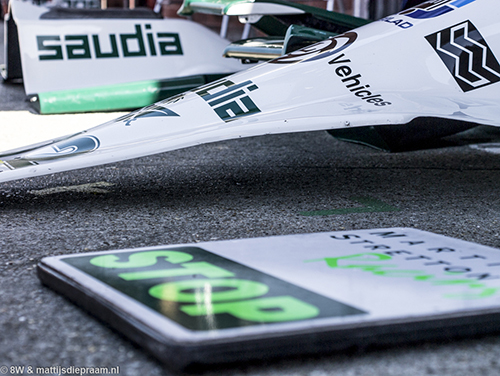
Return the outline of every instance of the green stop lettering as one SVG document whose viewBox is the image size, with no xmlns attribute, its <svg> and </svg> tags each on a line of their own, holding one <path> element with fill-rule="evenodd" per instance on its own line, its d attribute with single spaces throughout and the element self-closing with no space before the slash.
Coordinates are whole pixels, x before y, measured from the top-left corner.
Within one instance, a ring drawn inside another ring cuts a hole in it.
<svg viewBox="0 0 500 376">
<path fill-rule="evenodd" d="M 302 320 L 316 317 L 319 313 L 319 309 L 313 305 L 309 304 L 290 296 L 281 296 L 277 297 L 267 297 L 244 301 L 221 303 L 217 303 L 209 305 L 186 305 L 180 309 L 187 314 L 193 316 L 205 316 L 209 314 L 228 314 L 243 320 L 259 322 L 278 322 Z"/>
<path fill-rule="evenodd" d="M 111 255 L 99 256 L 91 259 L 90 262 L 92 265 L 104 268 L 138 268 L 151 266 L 156 264 L 158 258 L 162 258 L 172 264 L 176 264 L 188 262 L 192 260 L 193 256 L 187 253 L 176 251 L 161 250 L 159 251 L 149 251 L 130 254 L 128 261 L 120 261 L 119 257 L 115 255 Z"/>
</svg>

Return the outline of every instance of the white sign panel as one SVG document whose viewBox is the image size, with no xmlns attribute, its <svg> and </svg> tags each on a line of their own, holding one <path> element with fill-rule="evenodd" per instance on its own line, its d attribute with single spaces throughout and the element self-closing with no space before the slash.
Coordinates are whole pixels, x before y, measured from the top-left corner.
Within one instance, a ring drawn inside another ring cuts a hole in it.
<svg viewBox="0 0 500 376">
<path fill-rule="evenodd" d="M 408 342 L 417 340 L 485 333 L 496 330 L 500 317 L 500 250 L 409 228 L 390 228 L 256 238 L 70 255 L 44 258 L 39 265 L 39 275 L 42 281 L 99 316 L 104 317 L 120 331 L 138 333 L 130 336 L 148 348 L 163 361 L 181 367 L 191 363 L 212 363 L 247 359 L 264 356 L 289 355 L 295 352 L 315 352 L 370 344 Z M 171 359 L 171 350 L 181 354 L 179 359 Z M 112 316 L 120 316 L 116 323 Z"/>
</svg>

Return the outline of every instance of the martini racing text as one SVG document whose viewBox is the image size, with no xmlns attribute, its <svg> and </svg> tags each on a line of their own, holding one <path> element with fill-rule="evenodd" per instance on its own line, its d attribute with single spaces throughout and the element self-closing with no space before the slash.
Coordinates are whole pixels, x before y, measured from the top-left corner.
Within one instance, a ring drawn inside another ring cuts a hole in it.
<svg viewBox="0 0 500 376">
<path fill-rule="evenodd" d="M 312 260 L 306 260 L 306 262 L 325 262 L 329 268 L 355 270 L 373 274 L 378 277 L 399 278 L 410 279 L 418 283 L 425 283 L 431 286 L 449 287 L 443 295 L 445 298 L 460 299 L 481 299 L 500 295 L 500 276 L 497 271 L 500 266 L 500 257 L 494 260 L 483 254 L 472 253 L 444 245 L 432 245 L 426 246 L 426 241 L 413 239 L 408 239 L 407 235 L 391 231 L 371 233 L 369 234 L 383 239 L 398 238 L 401 248 L 392 246 L 366 238 L 353 233 L 330 237 L 336 242 L 346 242 L 350 244 L 359 246 L 359 252 L 343 255 Z M 416 247 L 420 251 L 415 251 L 412 247 Z"/>
</svg>

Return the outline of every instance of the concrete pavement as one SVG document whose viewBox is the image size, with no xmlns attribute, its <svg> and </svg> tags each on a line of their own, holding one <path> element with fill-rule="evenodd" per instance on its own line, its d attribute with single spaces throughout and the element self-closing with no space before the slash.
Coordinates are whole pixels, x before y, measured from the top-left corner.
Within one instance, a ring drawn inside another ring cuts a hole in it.
<svg viewBox="0 0 500 376">
<path fill-rule="evenodd" d="M 3 226 L 0 241 L 0 368 L 15 366 L 49 367 L 54 366 L 119 367 L 120 375 L 171 375 L 175 374 L 128 340 L 40 283 L 35 272 L 35 264 L 44 256 L 169 244 L 327 231 L 389 227 L 412 227 L 490 246 L 500 248 L 500 156 L 494 153 L 500 134 L 496 129 L 484 127 L 448 139 L 448 147 L 392 154 L 338 141 L 324 132 L 303 133 L 258 137 L 221 142 L 98 167 L 0 184 L 0 220 Z M 494 335 L 376 349 L 346 353 L 312 356 L 228 366 L 201 372 L 207 375 L 284 375 L 291 376 L 358 375 L 411 375 L 499 375 L 500 337 Z M 24 100 L 22 85 L 2 84 L 0 88 L 0 130 L 5 141 L 1 148 L 8 149 L 23 143 L 32 134 L 69 133 L 92 122 L 96 125 L 115 114 L 42 116 L 34 114 Z M 360 205 L 354 198 L 365 195 L 399 209 L 392 212 L 371 212 L 305 216 L 304 212 L 353 208 Z"/>
</svg>

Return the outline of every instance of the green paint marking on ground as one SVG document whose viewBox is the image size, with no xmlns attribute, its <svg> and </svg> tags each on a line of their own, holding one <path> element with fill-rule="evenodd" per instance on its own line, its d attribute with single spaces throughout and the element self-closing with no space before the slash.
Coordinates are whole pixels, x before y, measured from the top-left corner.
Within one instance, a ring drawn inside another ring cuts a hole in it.
<svg viewBox="0 0 500 376">
<path fill-rule="evenodd" d="M 389 212 L 400 211 L 400 209 L 389 205 L 379 200 L 369 197 L 352 197 L 349 199 L 359 203 L 364 206 L 359 207 L 339 209 L 325 210 L 316 211 L 300 212 L 299 215 L 310 216 L 315 216 L 338 215 L 356 213 L 384 212 Z"/>
</svg>

